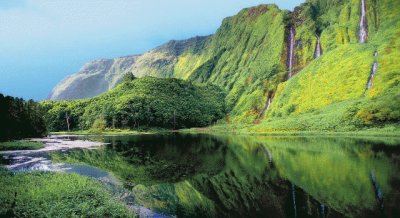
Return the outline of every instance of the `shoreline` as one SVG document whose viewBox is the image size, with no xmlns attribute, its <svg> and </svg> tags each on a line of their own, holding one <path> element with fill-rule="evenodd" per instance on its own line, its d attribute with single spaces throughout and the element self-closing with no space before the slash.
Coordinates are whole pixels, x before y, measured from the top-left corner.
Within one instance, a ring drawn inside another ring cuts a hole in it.
<svg viewBox="0 0 400 218">
<path fill-rule="evenodd" d="M 259 136 L 291 136 L 295 137 L 297 136 L 304 137 L 308 136 L 339 137 L 383 137 L 400 138 L 400 130 L 397 130 L 390 132 L 383 129 L 372 129 L 353 131 L 337 131 L 339 132 L 331 131 L 258 131 L 245 131 L 245 128 L 234 128 L 227 126 L 217 126 L 213 127 L 195 128 L 179 130 L 179 132 L 186 133 L 193 133 L 216 134 L 234 134 L 238 135 Z M 224 129 L 218 129 L 222 127 Z"/>
<path fill-rule="evenodd" d="M 293 136 L 291 137 L 299 136 L 304 137 L 308 136 L 339 137 L 381 137 L 400 138 L 400 130 L 390 131 L 385 131 L 385 129 L 372 129 L 353 131 L 337 131 L 339 132 L 331 131 L 259 131 L 261 132 L 253 131 L 245 131 L 244 128 L 230 128 L 226 126 L 218 126 L 216 127 L 205 127 L 185 129 L 175 130 L 149 131 L 143 131 L 143 132 L 134 130 L 116 131 L 107 131 L 99 133 L 95 133 L 88 131 L 55 132 L 50 132 L 49 136 L 53 135 L 61 137 L 64 136 L 108 136 L 131 135 L 140 135 L 163 134 L 179 133 L 218 134 L 229 134 L 255 136 Z M 225 129 L 219 129 L 220 127 Z"/>
</svg>

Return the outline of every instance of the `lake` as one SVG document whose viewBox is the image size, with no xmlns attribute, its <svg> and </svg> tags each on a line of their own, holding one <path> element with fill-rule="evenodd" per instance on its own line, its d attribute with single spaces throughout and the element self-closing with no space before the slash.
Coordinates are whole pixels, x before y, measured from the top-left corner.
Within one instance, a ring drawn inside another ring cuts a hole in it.
<svg viewBox="0 0 400 218">
<path fill-rule="evenodd" d="M 342 137 L 284 137 L 180 134 L 163 134 L 157 135 L 106 136 L 84 136 L 92 140 L 105 142 L 110 144 L 94 150 L 78 149 L 51 153 L 51 159 L 56 162 L 88 165 L 109 172 L 120 180 L 127 190 L 131 190 L 135 202 L 160 214 L 173 215 L 180 217 L 338 217 L 346 216 L 357 217 L 398 217 L 400 213 L 398 205 L 400 201 L 400 142 L 394 138 L 375 138 L 369 139 Z"/>
</svg>

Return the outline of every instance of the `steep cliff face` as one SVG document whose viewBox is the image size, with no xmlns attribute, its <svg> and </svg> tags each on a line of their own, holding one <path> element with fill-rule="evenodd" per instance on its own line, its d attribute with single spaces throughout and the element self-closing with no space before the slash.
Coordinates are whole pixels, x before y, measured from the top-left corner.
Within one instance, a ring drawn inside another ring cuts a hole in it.
<svg viewBox="0 0 400 218">
<path fill-rule="evenodd" d="M 324 129 L 341 129 L 346 130 L 346 124 L 356 125 L 364 125 L 391 122 L 395 122 L 400 118 L 396 111 L 400 109 L 397 105 L 399 95 L 400 67 L 400 41 L 398 37 L 400 33 L 400 19 L 396 14 L 400 12 L 394 0 L 371 1 L 367 0 L 363 1 L 342 1 L 342 6 L 327 12 L 323 16 L 329 15 L 330 24 L 318 27 L 321 37 L 321 45 L 324 52 L 321 57 L 308 63 L 298 74 L 290 80 L 279 85 L 275 98 L 262 125 L 256 127 L 258 131 L 265 131 L 269 129 L 295 130 Z M 305 4 L 301 10 L 305 11 L 315 6 Z M 304 42 L 304 37 L 298 35 L 297 37 Z M 312 57 L 310 52 L 308 57 Z M 321 123 L 317 127 L 316 123 Z"/>
<path fill-rule="evenodd" d="M 228 95 L 226 100 L 232 116 L 238 121 L 253 121 L 263 109 L 267 101 L 267 97 L 275 88 L 278 83 L 285 80 L 287 74 L 286 57 L 286 45 L 285 41 L 287 32 L 286 23 L 288 12 L 279 10 L 275 5 L 261 5 L 256 7 L 242 10 L 238 15 L 231 17 L 225 19 L 215 35 L 212 36 L 205 49 L 199 58 L 202 62 L 199 67 L 188 73 L 190 74 L 189 79 L 200 82 L 211 82 L 227 89 Z"/>
<path fill-rule="evenodd" d="M 130 72 L 139 77 L 147 75 L 161 77 L 170 77 L 174 76 L 174 68 L 180 55 L 184 52 L 195 52 L 201 48 L 208 37 L 196 37 L 187 40 L 175 41 L 171 41 L 163 45 L 141 55 L 137 55 L 117 58 L 113 59 L 104 59 L 92 61 L 87 63 L 76 73 L 68 77 L 59 83 L 52 91 L 48 97 L 49 100 L 61 100 L 82 99 L 96 96 L 113 88 L 118 84 L 126 73 Z"/>
</svg>

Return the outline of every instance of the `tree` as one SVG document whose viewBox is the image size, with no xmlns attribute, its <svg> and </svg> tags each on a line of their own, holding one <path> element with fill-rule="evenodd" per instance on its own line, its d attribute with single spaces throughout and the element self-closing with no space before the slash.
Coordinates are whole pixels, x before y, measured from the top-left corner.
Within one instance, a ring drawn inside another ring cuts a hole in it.
<svg viewBox="0 0 400 218">
<path fill-rule="evenodd" d="M 132 72 L 129 72 L 125 74 L 123 78 L 123 82 L 129 82 L 134 80 L 138 78 L 136 77 L 135 76 Z"/>
</svg>

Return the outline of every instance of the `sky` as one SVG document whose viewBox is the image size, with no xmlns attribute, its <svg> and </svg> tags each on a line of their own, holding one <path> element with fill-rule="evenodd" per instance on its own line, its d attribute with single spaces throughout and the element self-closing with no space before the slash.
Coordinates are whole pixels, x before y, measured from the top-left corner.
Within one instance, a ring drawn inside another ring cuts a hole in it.
<svg viewBox="0 0 400 218">
<path fill-rule="evenodd" d="M 69 75 L 78 71 L 82 65 L 88 61 L 101 58 L 111 58 L 142 53 L 166 42 L 172 39 L 184 39 L 196 36 L 208 35 L 215 32 L 225 17 L 234 15 L 242 9 L 260 4 L 275 3 L 281 8 L 291 10 L 305 0 L 157 0 L 15 0 L 0 0 L 0 93 L 27 99 L 42 100 L 46 98 L 56 84 Z"/>
</svg>

